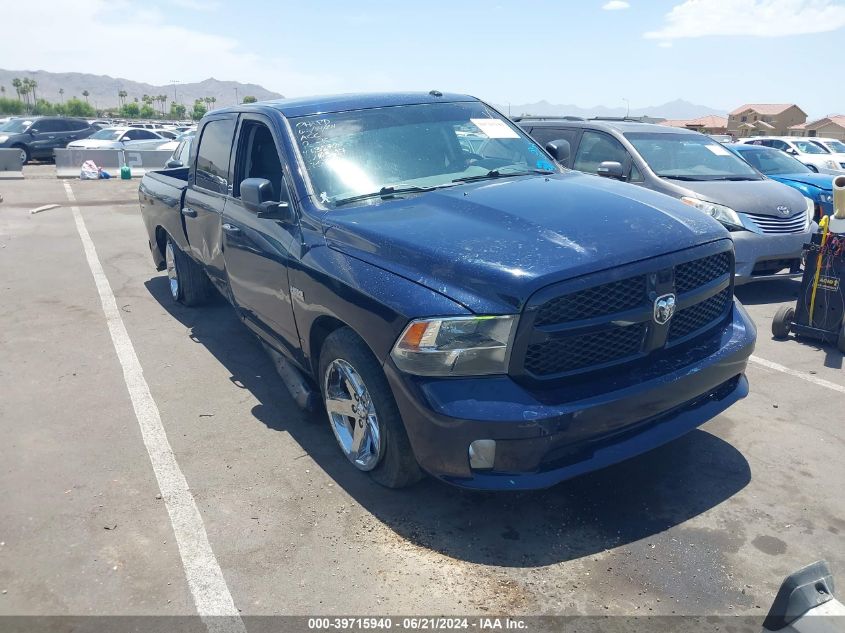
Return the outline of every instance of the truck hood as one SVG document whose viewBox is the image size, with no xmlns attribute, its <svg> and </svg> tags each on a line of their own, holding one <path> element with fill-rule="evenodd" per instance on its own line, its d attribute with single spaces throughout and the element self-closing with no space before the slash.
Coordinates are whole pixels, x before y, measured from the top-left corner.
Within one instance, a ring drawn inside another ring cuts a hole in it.
<svg viewBox="0 0 845 633">
<path fill-rule="evenodd" d="M 485 181 L 359 207 L 333 210 L 324 216 L 325 237 L 329 246 L 431 288 L 477 312 L 497 313 L 518 311 L 533 292 L 550 283 L 695 246 L 729 236 L 723 227 L 705 214 L 664 195 L 639 187 L 573 172 L 565 174 Z"/>
<path fill-rule="evenodd" d="M 827 192 L 832 191 L 832 183 L 833 177 L 829 175 L 810 173 L 795 173 L 793 174 L 780 174 L 768 176 L 770 178 L 779 182 L 786 183 L 795 183 L 802 184 L 817 188 Z"/>
<path fill-rule="evenodd" d="M 738 212 L 779 217 L 785 217 L 777 209 L 785 204 L 790 210 L 790 215 L 805 211 L 806 205 L 803 195 L 791 187 L 769 179 L 752 181 L 722 181 L 678 182 L 681 187 L 689 191 L 700 199 L 727 206 Z"/>
</svg>

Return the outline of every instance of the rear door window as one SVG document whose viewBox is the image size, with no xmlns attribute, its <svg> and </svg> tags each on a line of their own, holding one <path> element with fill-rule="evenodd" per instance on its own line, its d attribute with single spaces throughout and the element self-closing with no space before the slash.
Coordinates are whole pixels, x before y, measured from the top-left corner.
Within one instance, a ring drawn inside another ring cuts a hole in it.
<svg viewBox="0 0 845 633">
<path fill-rule="evenodd" d="M 40 133 L 52 133 L 65 130 L 62 120 L 52 119 L 43 119 L 45 120 L 36 121 L 33 126 Z"/>
<path fill-rule="evenodd" d="M 195 186 L 212 191 L 224 194 L 228 193 L 229 177 L 229 163 L 235 127 L 235 119 L 229 118 L 210 121 L 204 127 L 198 146 L 195 179 Z"/>
</svg>

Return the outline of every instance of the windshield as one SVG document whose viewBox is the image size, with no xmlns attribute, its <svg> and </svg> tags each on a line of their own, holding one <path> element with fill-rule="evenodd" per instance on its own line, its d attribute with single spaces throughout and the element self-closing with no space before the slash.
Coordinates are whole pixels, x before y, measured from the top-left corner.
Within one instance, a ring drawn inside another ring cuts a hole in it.
<svg viewBox="0 0 845 633">
<path fill-rule="evenodd" d="M 837 140 L 831 140 L 827 141 L 817 141 L 814 143 L 820 144 L 832 152 L 845 154 L 845 143 Z"/>
<path fill-rule="evenodd" d="M 533 173 L 558 171 L 549 156 L 521 131 L 479 101 L 398 106 L 292 118 L 291 125 L 314 190 L 323 204 L 338 204 L 350 198 L 372 194 L 375 199 L 386 190 L 398 194 L 404 189 L 424 190 L 455 185 L 455 180 L 494 178 Z"/>
<path fill-rule="evenodd" d="M 104 129 L 95 133 L 87 138 L 98 140 L 118 140 L 121 136 L 123 134 L 123 130 Z"/>
<path fill-rule="evenodd" d="M 803 141 L 793 140 L 792 143 L 797 147 L 800 152 L 808 154 L 829 154 L 828 150 L 810 141 Z"/>
<path fill-rule="evenodd" d="M 738 150 L 741 157 L 765 175 L 771 175 L 805 173 L 813 173 L 810 169 L 802 163 L 791 156 L 779 150 L 754 147 L 756 148 Z"/>
<path fill-rule="evenodd" d="M 656 174 L 662 177 L 683 180 L 757 180 L 762 177 L 746 163 L 722 145 L 704 135 L 638 132 L 624 134 Z"/>
<path fill-rule="evenodd" d="M 0 131 L 10 133 L 21 133 L 27 131 L 34 121 L 26 119 L 13 119 L 0 126 Z"/>
</svg>

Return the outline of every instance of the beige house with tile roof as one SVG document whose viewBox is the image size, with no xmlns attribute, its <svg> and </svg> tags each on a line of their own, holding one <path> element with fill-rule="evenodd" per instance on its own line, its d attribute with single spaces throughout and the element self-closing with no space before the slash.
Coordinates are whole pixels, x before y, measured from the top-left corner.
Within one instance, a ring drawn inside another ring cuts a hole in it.
<svg viewBox="0 0 845 633">
<path fill-rule="evenodd" d="M 676 120 L 668 119 L 660 122 L 660 125 L 689 129 L 706 134 L 727 134 L 727 128 L 728 118 L 715 115 L 709 115 L 693 119 L 682 119 Z"/>
<path fill-rule="evenodd" d="M 790 128 L 805 123 L 807 119 L 807 115 L 801 108 L 794 104 L 745 104 L 729 113 L 727 127 L 728 133 L 736 137 L 769 136 L 785 136 L 790 134 Z"/>
<path fill-rule="evenodd" d="M 840 140 L 845 140 L 845 115 L 829 115 L 823 118 L 797 125 L 791 126 L 789 134 L 795 136 L 801 136 L 827 138 L 834 138 Z"/>
</svg>

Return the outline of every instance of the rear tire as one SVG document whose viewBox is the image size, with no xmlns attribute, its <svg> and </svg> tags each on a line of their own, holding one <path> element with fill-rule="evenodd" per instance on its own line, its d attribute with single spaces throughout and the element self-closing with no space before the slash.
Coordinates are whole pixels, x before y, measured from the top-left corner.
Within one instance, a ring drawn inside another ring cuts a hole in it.
<svg viewBox="0 0 845 633">
<path fill-rule="evenodd" d="M 423 476 L 414 456 L 396 402 L 380 364 L 369 348 L 350 328 L 340 328 L 328 336 L 320 352 L 319 373 L 320 388 L 332 430 L 341 450 L 353 466 L 359 470 L 367 472 L 374 481 L 388 488 L 403 488 L 419 481 Z M 371 444 L 370 449 L 362 452 L 350 452 L 349 435 L 343 430 L 344 422 L 355 428 L 356 420 L 352 415 L 340 420 L 337 405 L 327 399 L 330 394 L 334 400 L 345 399 L 352 406 L 363 403 L 369 407 L 370 415 L 363 415 L 357 422 L 368 429 L 367 439 Z M 353 376 L 361 388 L 359 392 L 360 400 L 337 380 L 342 371 L 351 369 Z"/>
<path fill-rule="evenodd" d="M 840 352 L 845 353 L 845 318 L 844 318 L 838 337 L 837 342 L 837 346 Z"/>
<path fill-rule="evenodd" d="M 772 322 L 772 333 L 775 339 L 786 339 L 789 335 L 795 312 L 794 308 L 790 306 L 781 306 L 777 311 Z"/>
<path fill-rule="evenodd" d="M 165 259 L 171 296 L 173 300 L 187 306 L 196 306 L 206 302 L 211 294 L 211 283 L 201 266 L 180 250 L 178 246 L 168 236 L 165 251 Z"/>
</svg>

